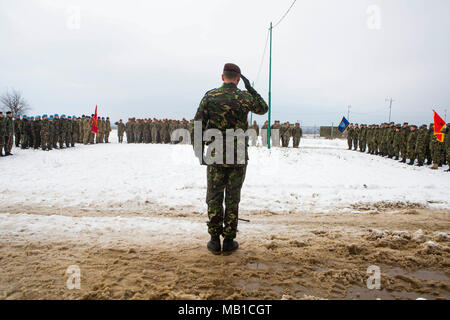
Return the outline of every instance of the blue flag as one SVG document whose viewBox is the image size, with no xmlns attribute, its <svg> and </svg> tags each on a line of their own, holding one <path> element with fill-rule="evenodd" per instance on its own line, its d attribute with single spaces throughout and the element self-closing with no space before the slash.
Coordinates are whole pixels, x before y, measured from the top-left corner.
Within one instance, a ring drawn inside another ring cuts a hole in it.
<svg viewBox="0 0 450 320">
<path fill-rule="evenodd" d="M 339 125 L 338 129 L 341 133 L 342 132 L 348 127 L 349 123 L 349 122 L 344 116 L 340 124 Z"/>
</svg>

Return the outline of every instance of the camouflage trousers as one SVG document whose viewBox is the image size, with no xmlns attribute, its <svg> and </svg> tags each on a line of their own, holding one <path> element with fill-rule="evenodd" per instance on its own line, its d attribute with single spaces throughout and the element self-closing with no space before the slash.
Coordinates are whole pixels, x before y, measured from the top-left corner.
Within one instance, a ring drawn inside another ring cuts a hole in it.
<svg viewBox="0 0 450 320">
<path fill-rule="evenodd" d="M 216 236 L 223 235 L 224 238 L 230 239 L 234 239 L 236 235 L 238 223 L 238 217 L 239 205 L 241 194 L 241 189 L 245 178 L 247 166 L 230 166 L 212 165 L 207 167 L 207 193 L 206 200 L 208 207 L 208 215 L 209 219 L 208 228 L 209 235 Z M 224 195 L 225 193 L 225 211 L 223 207 Z"/>
<path fill-rule="evenodd" d="M 426 158 L 426 150 L 425 145 L 417 145 L 416 148 L 415 152 L 418 162 L 419 165 L 423 165 Z"/>
<path fill-rule="evenodd" d="M 21 139 L 21 135 L 20 132 L 16 132 L 15 135 L 15 146 L 18 147 L 19 147 Z"/>
<path fill-rule="evenodd" d="M 367 143 L 365 139 L 361 139 L 360 141 L 359 139 L 359 147 L 360 151 L 364 152 L 366 151 Z"/>
<path fill-rule="evenodd" d="M 353 139 L 353 142 L 354 150 L 357 150 L 358 148 L 358 140 L 355 136 Z"/>
<path fill-rule="evenodd" d="M 400 154 L 400 145 L 398 144 L 394 144 L 393 147 L 393 155 L 398 158 Z"/>
<path fill-rule="evenodd" d="M 445 156 L 445 154 L 444 143 L 439 142 L 435 142 L 431 149 L 431 155 L 433 163 L 438 163 L 436 164 L 440 165 L 444 164 Z"/>
<path fill-rule="evenodd" d="M 407 157 L 407 144 L 402 142 L 400 145 L 400 151 L 402 159 L 406 159 Z"/>
<path fill-rule="evenodd" d="M 407 155 L 411 162 L 414 162 L 416 158 L 415 148 L 408 147 L 410 148 L 407 149 Z"/>
<path fill-rule="evenodd" d="M 51 142 L 49 133 L 45 131 L 41 131 L 41 135 L 40 133 L 41 139 L 41 144 L 42 150 L 52 150 L 52 142 Z"/>
<path fill-rule="evenodd" d="M 293 140 L 293 146 L 294 148 L 298 148 L 298 147 L 300 143 L 300 137 L 295 137 L 294 135 Z"/>
<path fill-rule="evenodd" d="M 13 143 L 14 136 L 12 134 L 10 135 L 5 136 L 5 151 L 6 153 L 10 153 L 12 151 Z"/>
<path fill-rule="evenodd" d="M 348 147 L 351 151 L 352 148 L 352 141 L 353 141 L 352 137 L 348 137 L 347 139 Z"/>
<path fill-rule="evenodd" d="M 83 137 L 83 142 L 86 146 L 90 141 L 90 132 L 86 130 L 85 132 L 84 130 Z"/>
</svg>

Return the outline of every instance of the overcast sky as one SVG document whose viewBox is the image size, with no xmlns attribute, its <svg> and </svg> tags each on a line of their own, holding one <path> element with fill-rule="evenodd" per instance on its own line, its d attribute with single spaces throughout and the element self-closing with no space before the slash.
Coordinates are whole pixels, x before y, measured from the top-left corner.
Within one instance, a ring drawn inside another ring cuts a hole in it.
<svg viewBox="0 0 450 320">
<path fill-rule="evenodd" d="M 100 114 L 115 119 L 131 117 L 192 118 L 205 92 L 221 85 L 220 75 L 225 62 L 235 62 L 251 81 L 256 81 L 270 21 L 278 22 L 293 0 L 263 1 L 213 0 L 167 1 L 130 0 L 126 1 L 86 0 L 0 0 L 0 93 L 11 87 L 21 90 L 31 106 L 33 115 L 45 113 L 91 114 L 98 103 Z M 350 106 L 350 121 L 368 123 L 388 121 L 389 112 L 387 97 L 393 97 L 392 119 L 397 122 L 406 121 L 419 124 L 432 122 L 432 109 L 436 108 L 443 118 L 447 109 L 450 117 L 450 0 L 298 0 L 287 16 L 273 31 L 272 119 L 298 121 L 305 125 L 337 124 Z M 266 100 L 268 95 L 268 49 L 262 70 L 255 87 Z M 266 116 L 255 118 L 262 122 Z"/>
</svg>

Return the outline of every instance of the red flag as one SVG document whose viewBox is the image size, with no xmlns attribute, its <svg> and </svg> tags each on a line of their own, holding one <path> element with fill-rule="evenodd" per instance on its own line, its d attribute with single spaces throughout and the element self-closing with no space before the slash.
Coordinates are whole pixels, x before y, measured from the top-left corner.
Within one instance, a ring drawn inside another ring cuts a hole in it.
<svg viewBox="0 0 450 320">
<path fill-rule="evenodd" d="M 433 110 L 434 116 L 434 134 L 435 134 L 438 141 L 443 142 L 444 140 L 444 133 L 442 133 L 443 130 L 446 126 L 446 124 L 444 120 L 438 115 L 436 111 Z"/>
<path fill-rule="evenodd" d="M 98 129 L 97 116 L 97 106 L 96 106 L 94 118 L 92 120 L 92 133 L 94 133 L 98 135 L 98 131 L 99 127 Z"/>
</svg>

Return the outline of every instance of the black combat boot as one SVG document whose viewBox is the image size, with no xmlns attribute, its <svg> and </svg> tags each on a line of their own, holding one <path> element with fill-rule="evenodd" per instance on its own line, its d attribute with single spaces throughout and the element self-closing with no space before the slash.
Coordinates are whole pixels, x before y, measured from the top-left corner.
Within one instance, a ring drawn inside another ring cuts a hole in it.
<svg viewBox="0 0 450 320">
<path fill-rule="evenodd" d="M 218 236 L 211 236 L 211 240 L 208 242 L 207 246 L 208 250 L 217 255 L 221 254 L 221 248 L 220 237 Z"/>
<path fill-rule="evenodd" d="M 413 160 L 409 160 L 411 161 L 407 164 L 409 165 L 413 165 L 414 163 L 414 161 Z"/>
<path fill-rule="evenodd" d="M 13 154 L 9 152 L 7 152 L 6 151 L 5 156 L 12 156 Z"/>
<path fill-rule="evenodd" d="M 395 156 L 394 160 L 399 160 L 399 157 L 397 156 Z"/>
<path fill-rule="evenodd" d="M 228 255 L 232 253 L 233 251 L 237 250 L 239 246 L 237 241 L 235 241 L 232 239 L 224 239 L 223 244 L 223 253 L 224 255 Z"/>
</svg>

